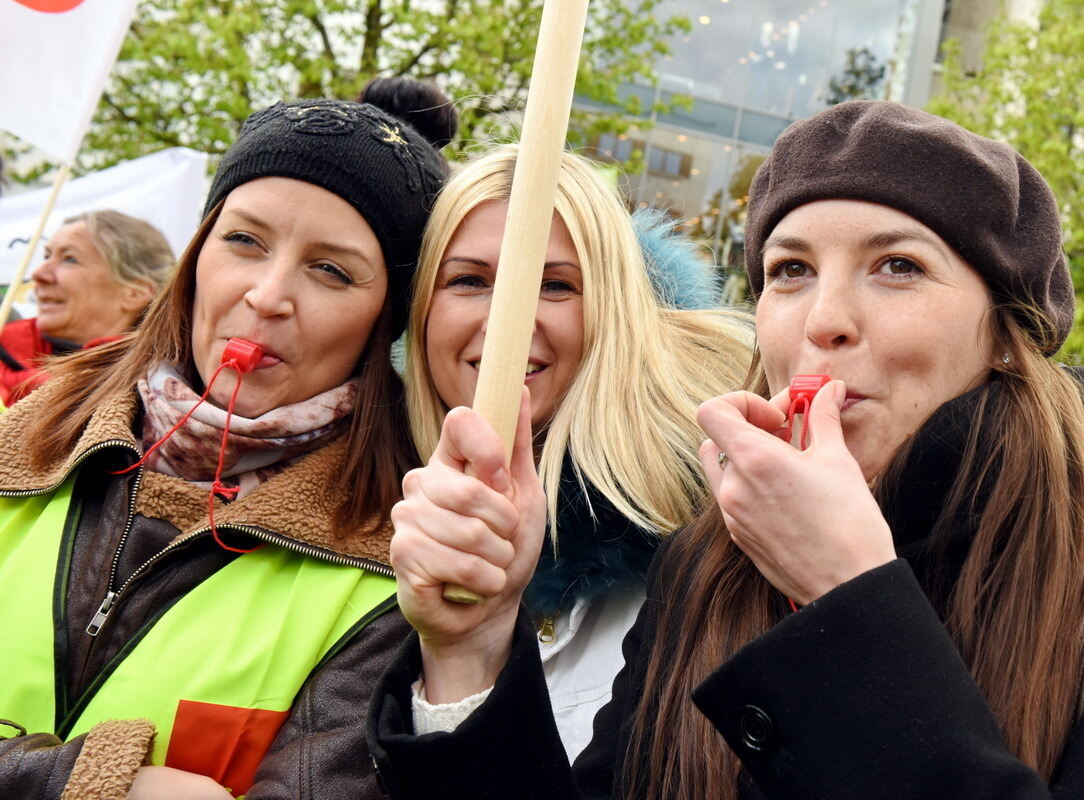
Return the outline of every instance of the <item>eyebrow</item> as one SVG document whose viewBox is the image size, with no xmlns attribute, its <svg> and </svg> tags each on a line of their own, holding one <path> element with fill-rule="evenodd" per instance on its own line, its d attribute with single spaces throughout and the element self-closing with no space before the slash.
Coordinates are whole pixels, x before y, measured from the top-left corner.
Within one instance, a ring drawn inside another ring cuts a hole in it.
<svg viewBox="0 0 1084 800">
<path fill-rule="evenodd" d="M 446 257 L 440 262 L 439 267 L 443 267 L 452 262 L 461 262 L 471 264 L 488 269 L 493 269 L 493 266 L 486 260 L 465 256 L 453 256 Z M 575 269 L 582 272 L 582 270 L 580 266 L 571 262 L 565 261 L 548 261 L 543 264 L 544 269 L 565 266 Z"/>
<path fill-rule="evenodd" d="M 923 231 L 916 229 L 889 229 L 868 234 L 859 239 L 859 246 L 863 249 L 881 249 L 891 247 L 905 241 L 917 241 L 930 245 L 939 251 L 943 256 L 948 257 L 944 244 Z M 761 250 L 761 258 L 770 247 L 778 247 L 798 252 L 807 253 L 812 252 L 814 248 L 810 242 L 798 236 L 778 235 L 773 235 L 766 240 Z"/>
<path fill-rule="evenodd" d="M 370 259 L 361 251 L 347 245 L 323 241 L 313 242 L 314 247 L 321 250 L 329 251 L 333 254 L 343 256 L 341 255 L 356 257 L 372 267 Z M 255 214 L 242 209 L 230 209 L 226 214 L 233 214 L 250 223 L 269 231 L 272 226 Z"/>
</svg>

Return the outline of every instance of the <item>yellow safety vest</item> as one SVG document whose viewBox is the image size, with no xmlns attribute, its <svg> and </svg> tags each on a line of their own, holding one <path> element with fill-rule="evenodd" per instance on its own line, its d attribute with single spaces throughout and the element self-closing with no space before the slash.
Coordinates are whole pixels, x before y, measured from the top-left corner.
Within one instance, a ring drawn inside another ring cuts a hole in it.
<svg viewBox="0 0 1084 800">
<path fill-rule="evenodd" d="M 238 557 L 146 623 L 68 709 L 65 698 L 63 665 L 56 663 L 54 634 L 67 629 L 64 614 L 68 574 L 80 506 L 72 497 L 75 476 L 49 495 L 0 498 L 0 681 L 0 718 L 15 721 L 31 732 L 52 732 L 66 741 L 107 719 L 149 718 L 158 729 L 151 761 L 210 776 L 239 796 L 249 789 L 257 768 L 305 680 L 365 625 L 394 606 L 395 580 L 353 565 L 343 566 L 296 553 L 283 547 L 268 546 Z"/>
</svg>

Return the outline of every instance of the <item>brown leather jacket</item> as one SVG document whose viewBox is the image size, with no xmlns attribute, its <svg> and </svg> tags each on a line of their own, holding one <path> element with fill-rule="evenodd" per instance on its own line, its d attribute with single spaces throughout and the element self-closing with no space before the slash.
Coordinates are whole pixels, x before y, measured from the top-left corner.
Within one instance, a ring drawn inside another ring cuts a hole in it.
<svg viewBox="0 0 1084 800">
<path fill-rule="evenodd" d="M 0 417 L 0 491 L 50 487 L 78 468 L 75 494 L 82 503 L 63 618 L 57 622 L 58 673 L 63 672 L 68 700 L 78 697 L 156 610 L 176 600 L 237 556 L 217 546 L 209 535 L 197 536 L 147 566 L 143 566 L 172 542 L 206 526 L 206 490 L 172 477 L 146 471 L 137 485 L 133 477 L 110 474 L 137 458 L 132 427 L 139 404 L 133 392 L 99 408 L 75 448 L 43 470 L 33 470 L 28 460 L 24 423 L 65 389 L 61 381 L 52 381 Z M 371 687 L 410 628 L 394 607 L 370 623 L 308 679 L 258 772 L 247 799 L 378 797 L 362 725 Z M 0 727 L 0 764 L 0 798 L 123 799 L 138 767 L 144 763 L 153 740 L 153 726 L 145 720 L 112 720 L 96 726 L 87 734 L 63 743 L 51 733 L 21 732 L 15 727 Z M 215 512 L 218 528 L 241 523 L 307 546 L 312 553 L 352 557 L 361 565 L 387 570 L 390 528 L 340 539 L 332 537 L 332 515 L 345 489 L 340 482 L 346 442 L 341 438 L 304 457 L 245 496 Z M 117 576 L 137 575 L 96 637 L 87 636 L 86 628 L 106 593 L 113 559 L 118 552 Z M 122 548 L 120 540 L 130 517 L 132 527 Z"/>
</svg>

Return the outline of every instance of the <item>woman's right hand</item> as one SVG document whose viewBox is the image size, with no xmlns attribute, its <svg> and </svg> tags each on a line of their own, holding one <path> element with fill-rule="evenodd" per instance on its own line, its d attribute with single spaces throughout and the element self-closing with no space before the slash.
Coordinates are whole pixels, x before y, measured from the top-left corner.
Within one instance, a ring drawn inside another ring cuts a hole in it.
<svg viewBox="0 0 1084 800">
<path fill-rule="evenodd" d="M 185 771 L 161 766 L 145 766 L 138 769 L 134 780 L 126 796 L 126 800 L 232 800 L 233 795 L 211 778 Z"/>
<path fill-rule="evenodd" d="M 507 659 L 521 596 L 536 566 L 546 524 L 544 495 L 533 461 L 529 396 L 524 388 L 510 468 L 505 468 L 505 449 L 493 428 L 469 408 L 455 408 L 446 416 L 438 446 L 427 466 L 407 473 L 403 482 L 404 498 L 391 511 L 395 532 L 391 545 L 391 560 L 396 572 L 399 606 L 420 637 L 427 701 L 434 703 L 451 703 L 492 686 Z M 478 605 L 455 604 L 442 599 L 445 583 L 457 584 L 486 598 Z"/>
</svg>

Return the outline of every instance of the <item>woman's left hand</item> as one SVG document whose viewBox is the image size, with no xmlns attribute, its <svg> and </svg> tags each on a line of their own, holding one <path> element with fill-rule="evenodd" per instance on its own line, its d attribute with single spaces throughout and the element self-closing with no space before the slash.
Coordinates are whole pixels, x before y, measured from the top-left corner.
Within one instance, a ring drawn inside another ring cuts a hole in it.
<svg viewBox="0 0 1084 800">
<path fill-rule="evenodd" d="M 786 422 L 781 396 L 770 401 L 749 392 L 729 393 L 702 403 L 698 413 L 699 424 L 712 437 L 700 447 L 700 459 L 731 536 L 774 587 L 803 606 L 839 585 L 896 557 L 890 529 L 870 491 L 858 464 L 845 445 L 839 412 L 847 392 L 843 381 L 827 383 L 812 401 L 807 418 L 812 443 L 805 452 L 796 449 L 776 435 Z M 719 464 L 719 452 L 726 452 L 725 464 Z"/>
</svg>

